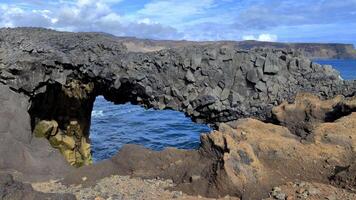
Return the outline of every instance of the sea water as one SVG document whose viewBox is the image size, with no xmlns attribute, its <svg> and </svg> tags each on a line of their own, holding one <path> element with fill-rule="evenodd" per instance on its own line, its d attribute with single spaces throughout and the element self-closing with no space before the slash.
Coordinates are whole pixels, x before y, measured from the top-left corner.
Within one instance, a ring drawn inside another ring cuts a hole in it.
<svg viewBox="0 0 356 200">
<path fill-rule="evenodd" d="M 198 148 L 200 134 L 212 131 L 207 125 L 194 123 L 191 119 L 187 117 L 182 113 L 170 110 L 165 110 L 161 111 L 150 109 L 145 109 L 139 106 L 130 104 L 116 105 L 107 101 L 101 96 L 97 97 L 93 108 L 90 135 L 93 157 L 95 161 L 106 159 L 112 156 L 125 144 L 138 144 L 154 150 L 161 150 L 167 147 L 174 147 L 182 149 L 194 149 Z M 340 71 L 343 79 L 356 79 L 356 60 L 314 60 L 320 64 L 328 64 Z"/>
<path fill-rule="evenodd" d="M 340 72 L 342 78 L 346 80 L 349 80 L 356 79 L 356 60 L 338 60 L 334 59 L 336 60 L 314 60 L 314 62 L 324 65 L 332 65 L 333 67 L 334 68 Z"/>
<path fill-rule="evenodd" d="M 181 112 L 169 110 L 162 110 L 146 109 L 137 105 L 133 105 L 129 103 L 125 104 L 117 105 L 107 101 L 102 96 L 98 96 L 95 101 L 92 116 L 90 136 L 92 147 L 92 152 L 94 161 L 106 159 L 112 156 L 125 144 L 134 144 L 141 145 L 154 150 L 161 150 L 167 147 L 174 147 L 182 149 L 196 149 L 199 145 L 199 138 L 201 133 L 209 133 L 211 130 L 207 125 L 194 123 L 191 119 L 187 117 Z"/>
</svg>

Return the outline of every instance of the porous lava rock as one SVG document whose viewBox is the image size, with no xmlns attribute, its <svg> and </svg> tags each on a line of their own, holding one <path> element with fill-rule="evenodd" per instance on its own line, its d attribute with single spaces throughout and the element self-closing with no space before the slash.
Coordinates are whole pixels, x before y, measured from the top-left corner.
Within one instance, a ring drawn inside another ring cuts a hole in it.
<svg viewBox="0 0 356 200">
<path fill-rule="evenodd" d="M 344 96 L 340 95 L 328 100 L 322 101 L 316 96 L 312 94 L 308 93 L 301 93 L 296 96 L 294 103 L 284 102 L 280 105 L 272 109 L 273 116 L 276 120 L 278 124 L 288 127 L 291 131 L 303 139 L 307 139 L 310 134 L 317 124 L 324 122 L 332 122 L 338 119 L 342 116 L 344 116 L 356 111 L 356 97 L 345 98 Z"/>
</svg>

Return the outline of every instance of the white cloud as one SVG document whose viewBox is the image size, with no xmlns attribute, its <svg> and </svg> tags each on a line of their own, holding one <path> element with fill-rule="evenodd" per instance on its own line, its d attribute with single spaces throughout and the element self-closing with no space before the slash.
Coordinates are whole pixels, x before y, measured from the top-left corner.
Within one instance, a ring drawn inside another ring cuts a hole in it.
<svg viewBox="0 0 356 200">
<path fill-rule="evenodd" d="M 0 4 L 0 27 L 38 26 L 39 27 L 53 28 L 58 30 L 71 31 L 84 31 L 105 32 L 120 36 L 133 36 L 146 38 L 163 39 L 171 39 L 179 37 L 177 30 L 169 26 L 165 26 L 148 18 L 135 19 L 133 20 L 119 14 L 119 13 L 112 9 L 113 5 L 123 1 L 121 0 L 82 0 L 68 1 L 60 0 L 57 5 L 47 4 L 45 9 L 34 9 L 26 5 L 26 7 L 22 7 L 18 4 Z"/>
<path fill-rule="evenodd" d="M 185 19 L 194 17 L 194 16 L 205 13 L 206 10 L 214 6 L 214 0 L 189 0 L 191 1 L 185 0 L 154 0 L 146 4 L 145 4 L 143 9 L 137 11 L 132 18 L 149 18 L 160 23 L 167 25 L 171 25 L 173 24 L 177 26 L 184 22 Z"/>
<path fill-rule="evenodd" d="M 147 24 L 156 24 L 158 23 L 154 22 L 148 18 L 144 18 L 140 20 L 138 20 L 138 23 Z"/>
<path fill-rule="evenodd" d="M 128 0 L 52 0 L 48 1 L 38 0 L 24 0 L 0 1 L 0 27 L 35 26 L 71 31 L 92 31 L 106 32 L 120 36 L 133 36 L 146 38 L 165 39 L 212 40 L 250 40 L 271 41 L 306 42 L 314 41 L 321 42 L 355 42 L 355 34 L 356 0 L 316 0 L 312 2 L 308 0 L 295 1 L 291 0 L 161 0 L 132 1 Z M 348 31 L 344 31 L 346 26 Z"/>
<path fill-rule="evenodd" d="M 254 40 L 259 41 L 272 42 L 276 42 L 278 40 L 278 36 L 273 34 L 269 34 L 263 33 L 265 34 L 261 34 L 257 36 L 251 35 L 246 35 L 241 38 L 244 40 Z"/>
</svg>

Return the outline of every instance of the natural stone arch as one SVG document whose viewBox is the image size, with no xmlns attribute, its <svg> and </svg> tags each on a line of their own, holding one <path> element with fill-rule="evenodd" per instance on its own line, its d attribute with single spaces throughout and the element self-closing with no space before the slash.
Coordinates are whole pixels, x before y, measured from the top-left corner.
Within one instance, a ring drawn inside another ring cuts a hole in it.
<svg viewBox="0 0 356 200">
<path fill-rule="evenodd" d="M 93 33 L 66 33 L 40 29 L 1 29 L 0 34 L 0 62 L 0 83 L 16 93 L 21 93 L 30 99 L 33 131 L 38 122 L 43 120 L 50 121 L 57 117 L 57 112 L 49 108 L 56 109 L 57 103 L 49 94 L 57 95 L 66 94 L 70 97 L 68 101 L 76 101 L 79 106 L 75 109 L 79 113 L 85 110 L 86 115 L 74 120 L 68 119 L 56 119 L 59 129 L 67 130 L 71 120 L 73 126 L 79 125 L 81 130 L 87 133 L 89 121 L 87 113 L 91 110 L 95 96 L 103 95 L 109 100 L 117 103 L 130 102 L 158 109 L 172 109 L 181 111 L 196 121 L 217 125 L 221 122 L 226 122 L 245 117 L 253 117 L 266 121 L 273 121 L 270 110 L 276 105 L 285 100 L 289 101 L 293 99 L 296 93 L 302 91 L 310 92 L 324 98 L 330 97 L 336 94 L 352 95 L 355 90 L 355 82 L 340 80 L 337 72 L 314 63 L 292 51 L 264 49 L 259 49 L 247 51 L 231 47 L 224 47 L 219 44 L 211 44 L 205 45 L 197 44 L 187 45 L 180 48 L 164 49 L 159 51 L 143 53 L 136 52 L 129 52 L 119 39 L 108 35 Z M 24 135 L 31 137 L 31 132 L 25 132 Z M 69 115 L 76 112 L 69 112 L 65 115 Z M 88 99 L 83 98 L 87 95 Z"/>
</svg>

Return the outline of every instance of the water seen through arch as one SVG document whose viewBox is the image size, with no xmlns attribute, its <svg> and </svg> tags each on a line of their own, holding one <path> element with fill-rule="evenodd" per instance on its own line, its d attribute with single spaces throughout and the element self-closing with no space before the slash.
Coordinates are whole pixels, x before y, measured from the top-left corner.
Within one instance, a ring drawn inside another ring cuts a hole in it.
<svg viewBox="0 0 356 200">
<path fill-rule="evenodd" d="M 109 158 L 117 153 L 118 150 L 125 144 L 138 144 L 154 150 L 161 150 L 167 147 L 176 147 L 182 149 L 196 149 L 199 145 L 199 138 L 201 133 L 211 132 L 211 130 L 207 125 L 194 123 L 190 118 L 185 117 L 183 113 L 170 110 L 161 110 L 145 109 L 139 106 L 130 104 L 115 105 L 107 101 L 101 96 L 97 97 L 93 108 L 90 135 L 94 162 Z M 343 79 L 356 79 L 356 60 L 313 60 L 321 64 L 329 64 L 339 71 Z"/>
<path fill-rule="evenodd" d="M 181 112 L 169 110 L 162 110 L 146 109 L 137 105 L 133 105 L 129 103 L 125 104 L 116 105 L 111 102 L 106 101 L 103 96 L 98 96 L 95 101 L 92 113 L 90 136 L 92 147 L 93 160 L 96 161 L 107 159 L 116 154 L 121 147 L 125 144 L 138 144 L 154 150 L 161 150 L 167 147 L 174 147 L 182 149 L 194 149 L 199 147 L 199 138 L 201 133 L 211 132 L 211 130 L 207 125 L 195 123 Z"/>
</svg>

